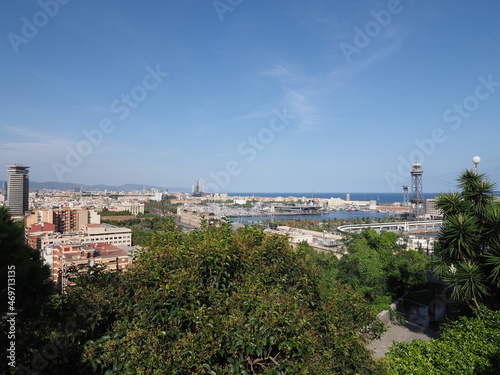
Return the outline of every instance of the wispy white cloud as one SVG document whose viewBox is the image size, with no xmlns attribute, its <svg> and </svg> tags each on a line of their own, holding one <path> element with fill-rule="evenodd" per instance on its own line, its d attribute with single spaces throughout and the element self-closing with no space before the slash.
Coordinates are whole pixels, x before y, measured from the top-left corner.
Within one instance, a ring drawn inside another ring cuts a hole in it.
<svg viewBox="0 0 500 375">
<path fill-rule="evenodd" d="M 128 147 L 124 145 L 115 145 L 109 150 L 116 154 L 120 154 L 120 157 L 125 157 L 130 160 L 136 159 L 140 156 L 141 157 L 145 157 L 149 160 L 154 159 L 154 160 L 165 157 L 170 156 L 177 156 L 181 153 L 179 147 L 175 146 L 166 146 L 159 148 L 144 149 L 140 149 L 132 147 L 133 146 Z"/>
<path fill-rule="evenodd" d="M 357 60 L 350 63 L 343 64 L 337 67 L 327 75 L 332 78 L 340 83 L 344 82 L 364 70 L 368 68 L 373 64 L 377 63 L 381 60 L 387 58 L 396 52 L 401 48 L 403 41 L 403 37 L 399 38 L 383 48 L 379 48 L 373 53 L 369 54 L 368 51 L 362 50 L 359 55 L 353 56 L 353 60 Z"/>
<path fill-rule="evenodd" d="M 317 92 L 324 92 L 324 87 L 323 80 L 319 77 L 306 72 L 303 68 L 293 63 L 286 61 L 282 61 L 270 68 L 262 72 L 261 75 L 274 79 L 278 90 L 275 96 L 274 107 L 279 108 L 286 107 L 288 112 L 294 115 L 295 119 L 293 120 L 295 132 L 299 132 L 320 130 L 322 121 L 320 111 L 315 101 L 317 97 Z M 256 117 L 270 117 L 269 108 L 255 111 L 245 116 L 247 119 L 251 116 Z"/>
<path fill-rule="evenodd" d="M 114 113 L 111 109 L 111 107 L 110 106 L 106 107 L 90 104 L 91 105 L 87 105 L 84 109 L 91 112 L 101 113 L 105 113 L 109 114 Z"/>
<path fill-rule="evenodd" d="M 264 70 L 259 73 L 259 75 L 267 77 L 267 78 L 276 79 L 279 84 L 284 85 L 298 85 L 311 83 L 312 81 L 311 77 L 305 72 L 303 68 L 295 63 L 288 61 L 280 61 L 280 62 L 273 64 L 273 66 Z"/>
<path fill-rule="evenodd" d="M 42 164 L 48 164 L 61 158 L 63 154 L 66 144 L 65 140 L 59 139 L 55 139 L 52 141 L 43 143 L 41 142 L 29 142 L 7 143 L 0 144 L 0 159 L 9 162 L 7 163 L 19 162 L 30 166 Z"/>
<path fill-rule="evenodd" d="M 267 107 L 262 107 L 254 109 L 248 112 L 235 117 L 227 121 L 228 123 L 246 121 L 246 120 L 261 119 L 269 118 L 273 114 L 268 110 L 270 109 L 266 106 Z"/>
<path fill-rule="evenodd" d="M 295 89 L 285 89 L 285 104 L 289 112 L 296 116 L 294 123 L 298 132 L 321 130 L 322 118 L 319 108 L 313 103 L 313 98 L 315 95 L 313 90 L 303 89 L 299 90 Z"/>
<path fill-rule="evenodd" d="M 2 125 L 1 127 L 5 133 L 15 137 L 28 138 L 38 140 L 46 140 L 54 138 L 49 134 L 47 132 L 43 132 L 23 127 L 8 125 Z"/>
<path fill-rule="evenodd" d="M 262 75 L 269 76 L 279 76 L 290 73 L 289 72 L 289 69 L 288 69 L 282 65 L 275 65 L 275 66 L 271 68 L 268 70 L 262 72 Z"/>
</svg>

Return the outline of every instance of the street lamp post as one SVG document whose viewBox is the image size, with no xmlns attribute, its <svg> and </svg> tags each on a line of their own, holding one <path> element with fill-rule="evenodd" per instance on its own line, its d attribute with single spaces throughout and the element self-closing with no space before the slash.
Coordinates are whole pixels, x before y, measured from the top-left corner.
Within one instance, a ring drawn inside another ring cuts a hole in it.
<svg viewBox="0 0 500 375">
<path fill-rule="evenodd" d="M 478 172 L 478 164 L 481 162 L 481 158 L 479 156 L 475 156 L 472 158 L 472 162 L 473 162 L 475 166 L 474 168 L 474 172 L 477 176 Z"/>
</svg>

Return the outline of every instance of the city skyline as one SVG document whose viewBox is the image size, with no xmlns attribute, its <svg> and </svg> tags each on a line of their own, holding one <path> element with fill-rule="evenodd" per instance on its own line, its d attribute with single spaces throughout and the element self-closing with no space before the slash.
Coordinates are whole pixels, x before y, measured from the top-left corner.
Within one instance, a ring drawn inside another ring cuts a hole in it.
<svg viewBox="0 0 500 375">
<path fill-rule="evenodd" d="M 6 165 L 21 163 L 30 166 L 30 181 L 55 181 L 91 185 L 146 184 L 156 186 L 189 186 L 202 177 L 206 192 L 298 192 L 302 191 L 399 192 L 409 183 L 412 162 L 422 162 L 424 192 L 448 192 L 456 187 L 456 177 L 465 169 L 473 169 L 472 156 L 480 155 L 479 173 L 485 173 L 493 181 L 500 181 L 500 160 L 495 139 L 500 95 L 500 56 L 498 15 L 500 4 L 492 0 L 478 4 L 471 1 L 430 3 L 405 0 L 344 2 L 320 0 L 308 3 L 293 0 L 276 2 L 216 1 L 151 2 L 148 6 L 115 1 L 83 3 L 52 0 L 5 4 L 2 14 L 1 72 L 0 159 Z M 1 169 L 0 180 L 7 180 L 6 168 Z"/>
</svg>

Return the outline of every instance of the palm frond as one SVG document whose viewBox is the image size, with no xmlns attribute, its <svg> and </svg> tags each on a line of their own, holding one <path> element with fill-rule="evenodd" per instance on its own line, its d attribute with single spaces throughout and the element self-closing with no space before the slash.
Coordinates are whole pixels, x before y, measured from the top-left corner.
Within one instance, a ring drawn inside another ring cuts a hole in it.
<svg viewBox="0 0 500 375">
<path fill-rule="evenodd" d="M 456 214 L 448 217 L 448 218 L 442 228 L 439 238 L 441 256 L 445 259 L 451 261 L 469 259 L 475 259 L 479 254 L 477 245 L 479 240 L 479 229 L 477 221 L 474 216 L 465 214 Z"/>
<path fill-rule="evenodd" d="M 466 202 L 460 194 L 455 192 L 444 194 L 440 194 L 436 197 L 437 201 L 435 206 L 442 211 L 445 218 L 451 215 L 456 215 L 462 213 L 466 210 L 467 206 Z"/>
<path fill-rule="evenodd" d="M 495 237 L 490 243 L 487 251 L 484 255 L 485 264 L 491 268 L 488 278 L 495 286 L 500 288 L 500 237 Z"/>
<path fill-rule="evenodd" d="M 453 300 L 469 303 L 474 300 L 478 301 L 482 301 L 491 294 L 485 282 L 485 276 L 479 264 L 475 262 L 463 261 L 452 265 L 446 274 L 442 277 L 444 281 L 448 283 L 447 288 L 451 288 L 452 292 L 451 296 Z"/>
<path fill-rule="evenodd" d="M 462 191 L 461 193 L 466 201 L 470 202 L 472 211 L 481 221 L 485 214 L 493 199 L 493 193 L 495 184 L 489 181 L 487 181 L 484 174 L 477 174 L 471 170 L 465 170 L 458 180 Z"/>
<path fill-rule="evenodd" d="M 496 203 L 490 205 L 486 210 L 484 217 L 484 235 L 488 238 L 500 238 L 500 205 Z"/>
</svg>

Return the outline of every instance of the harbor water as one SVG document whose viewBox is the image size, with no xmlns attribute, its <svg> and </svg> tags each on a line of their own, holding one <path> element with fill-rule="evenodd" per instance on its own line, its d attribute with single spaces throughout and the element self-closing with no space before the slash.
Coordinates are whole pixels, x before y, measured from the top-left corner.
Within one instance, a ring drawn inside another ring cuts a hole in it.
<svg viewBox="0 0 500 375">
<path fill-rule="evenodd" d="M 352 212 L 344 211 L 329 211 L 322 214 L 307 214 L 303 215 L 299 214 L 295 215 L 283 215 L 261 216 L 235 217 L 228 217 L 231 221 L 247 225 L 258 224 L 268 220 L 274 221 L 275 220 L 314 220 L 318 221 L 334 219 L 368 218 L 370 219 L 390 217 L 395 215 L 392 213 L 369 211 L 356 211 Z"/>
</svg>

